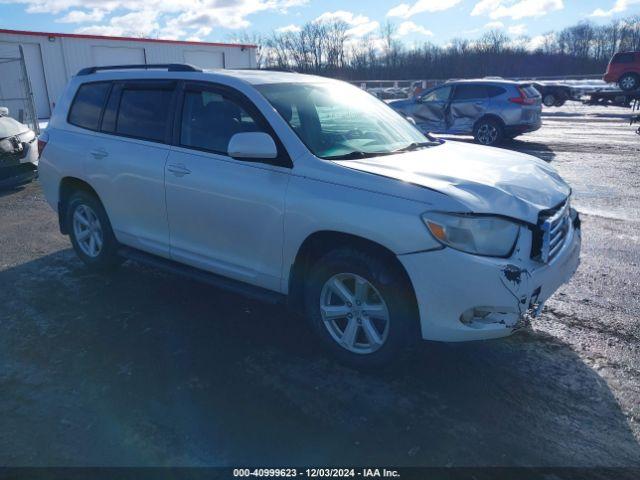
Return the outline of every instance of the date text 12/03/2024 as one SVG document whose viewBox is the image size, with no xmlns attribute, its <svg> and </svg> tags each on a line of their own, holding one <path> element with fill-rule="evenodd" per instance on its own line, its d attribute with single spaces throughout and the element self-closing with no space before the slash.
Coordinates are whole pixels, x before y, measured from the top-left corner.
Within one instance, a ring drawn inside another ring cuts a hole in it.
<svg viewBox="0 0 640 480">
<path fill-rule="evenodd" d="M 399 478 L 400 474 L 397 470 L 382 468 L 364 468 L 360 469 L 348 468 L 309 468 L 302 470 L 291 468 L 247 469 L 233 469 L 233 476 L 238 478 L 247 477 L 269 478 L 278 477 L 336 478 L 347 478 L 351 477 L 374 478 Z"/>
</svg>

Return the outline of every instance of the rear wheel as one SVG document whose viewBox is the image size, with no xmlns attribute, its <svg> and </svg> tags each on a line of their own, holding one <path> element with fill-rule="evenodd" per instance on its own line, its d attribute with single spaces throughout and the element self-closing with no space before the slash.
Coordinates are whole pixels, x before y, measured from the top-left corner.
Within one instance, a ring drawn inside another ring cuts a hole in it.
<svg viewBox="0 0 640 480">
<path fill-rule="evenodd" d="M 640 84 L 640 80 L 639 76 L 633 73 L 627 73 L 620 78 L 618 82 L 619 87 L 624 91 L 629 91 L 636 90 Z"/>
<path fill-rule="evenodd" d="M 375 257 L 351 248 L 341 248 L 330 252 L 320 259 L 311 270 L 305 289 L 305 305 L 306 315 L 316 333 L 326 348 L 341 361 L 355 367 L 366 368 L 382 367 L 401 357 L 418 337 L 417 320 L 411 287 L 399 272 L 393 267 Z"/>
<path fill-rule="evenodd" d="M 504 137 L 504 131 L 502 125 L 495 120 L 488 118 L 479 121 L 474 130 L 474 138 L 477 143 L 488 146 L 500 144 Z"/>
<path fill-rule="evenodd" d="M 66 221 L 68 226 L 72 244 L 76 253 L 85 264 L 94 269 L 103 270 L 113 268 L 119 265 L 123 261 L 117 254 L 118 243 L 114 235 L 108 218 L 100 201 L 93 195 L 87 192 L 81 191 L 73 194 L 69 200 L 68 204 Z"/>
<path fill-rule="evenodd" d="M 551 93 L 546 93 L 548 94 L 545 94 L 542 100 L 543 104 L 547 107 L 552 107 L 556 105 L 557 99 L 555 95 Z"/>
</svg>

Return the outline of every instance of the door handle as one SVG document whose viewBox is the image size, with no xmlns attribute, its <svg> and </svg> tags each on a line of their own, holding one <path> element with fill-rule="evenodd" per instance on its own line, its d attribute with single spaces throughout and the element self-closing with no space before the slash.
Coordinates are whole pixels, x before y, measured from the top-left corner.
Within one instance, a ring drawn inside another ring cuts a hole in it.
<svg viewBox="0 0 640 480">
<path fill-rule="evenodd" d="M 100 160 L 105 158 L 110 154 L 103 148 L 99 148 L 92 150 L 89 152 L 95 159 Z"/>
<path fill-rule="evenodd" d="M 192 172 L 183 164 L 172 164 L 168 165 L 167 170 L 173 174 L 174 176 L 181 177 L 189 174 Z"/>
</svg>

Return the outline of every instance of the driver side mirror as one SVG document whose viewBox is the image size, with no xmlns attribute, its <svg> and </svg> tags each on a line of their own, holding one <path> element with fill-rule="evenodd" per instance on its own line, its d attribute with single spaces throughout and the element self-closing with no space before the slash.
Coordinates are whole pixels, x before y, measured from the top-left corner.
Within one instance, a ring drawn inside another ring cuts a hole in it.
<svg viewBox="0 0 640 480">
<path fill-rule="evenodd" d="M 278 155 L 277 147 L 273 139 L 269 134 L 262 132 L 244 132 L 235 134 L 231 138 L 228 145 L 228 155 L 234 158 L 247 160 L 266 159 L 275 159 Z"/>
</svg>

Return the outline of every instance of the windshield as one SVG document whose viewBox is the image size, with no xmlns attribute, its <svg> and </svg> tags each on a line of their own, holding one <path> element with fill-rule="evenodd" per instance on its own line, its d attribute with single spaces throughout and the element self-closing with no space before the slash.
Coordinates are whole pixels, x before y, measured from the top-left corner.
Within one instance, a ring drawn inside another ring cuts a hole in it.
<svg viewBox="0 0 640 480">
<path fill-rule="evenodd" d="M 333 83 L 288 83 L 258 85 L 256 87 L 280 114 L 314 155 L 324 159 L 355 158 L 388 154 L 398 151 L 404 151 L 434 144 L 406 120 L 378 99 L 358 88 L 347 84 Z"/>
</svg>

